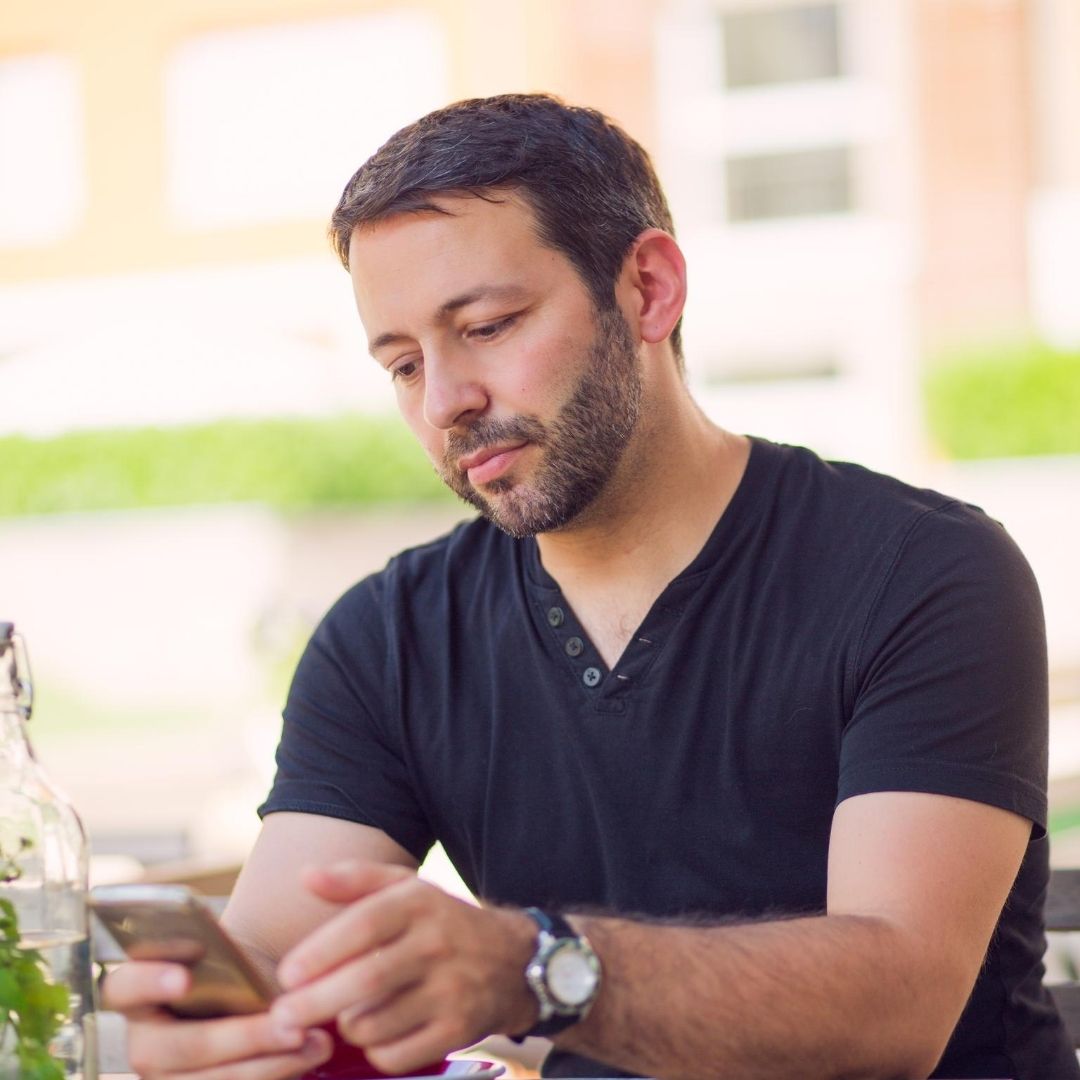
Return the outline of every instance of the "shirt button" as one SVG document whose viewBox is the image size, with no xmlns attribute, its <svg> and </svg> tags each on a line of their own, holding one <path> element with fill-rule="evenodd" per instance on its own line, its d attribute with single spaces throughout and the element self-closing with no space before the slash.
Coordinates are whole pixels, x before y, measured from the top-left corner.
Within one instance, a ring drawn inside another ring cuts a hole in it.
<svg viewBox="0 0 1080 1080">
<path fill-rule="evenodd" d="M 567 654 L 571 657 L 577 657 L 581 655 L 584 647 L 581 638 L 575 636 L 568 639 L 565 643 L 564 647 Z"/>
<path fill-rule="evenodd" d="M 556 606 L 549 609 L 547 613 L 547 618 L 550 626 L 557 628 L 563 624 L 565 617 L 563 610 Z"/>
<path fill-rule="evenodd" d="M 590 688 L 594 688 L 600 683 L 602 676 L 600 670 L 595 667 L 589 667 L 585 669 L 582 677 L 585 685 Z"/>
</svg>

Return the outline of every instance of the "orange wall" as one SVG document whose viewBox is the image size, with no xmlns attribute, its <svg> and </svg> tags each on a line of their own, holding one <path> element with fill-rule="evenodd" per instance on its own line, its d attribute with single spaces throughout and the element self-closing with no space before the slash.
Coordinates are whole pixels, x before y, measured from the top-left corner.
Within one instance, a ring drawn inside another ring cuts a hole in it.
<svg viewBox="0 0 1080 1080">
<path fill-rule="evenodd" d="M 77 65 L 84 93 L 88 209 L 79 227 L 61 243 L 42 247 L 0 250 L 0 282 L 86 275 L 326 253 L 325 218 L 206 230 L 181 229 L 169 219 L 165 203 L 164 69 L 172 49 L 199 33 L 238 27 L 370 13 L 401 6 L 385 0 L 151 0 L 52 0 L 41 4 L 7 4 L 0 25 L 0 57 L 54 51 L 71 57 Z M 519 0 L 421 0 L 408 6 L 432 12 L 445 28 L 450 59 L 450 99 L 514 90 L 548 90 L 606 109 L 646 142 L 651 132 L 652 75 L 649 19 L 657 0 Z"/>
<path fill-rule="evenodd" d="M 933 347 L 957 339 L 1008 333 L 1024 327 L 1027 309 L 1027 203 L 1031 180 L 1031 106 L 1028 69 L 1028 24 L 1023 0 L 917 0 L 916 29 L 919 64 L 919 144 L 921 164 L 921 245 L 924 255 L 921 278 L 921 299 L 928 342 Z"/>
</svg>

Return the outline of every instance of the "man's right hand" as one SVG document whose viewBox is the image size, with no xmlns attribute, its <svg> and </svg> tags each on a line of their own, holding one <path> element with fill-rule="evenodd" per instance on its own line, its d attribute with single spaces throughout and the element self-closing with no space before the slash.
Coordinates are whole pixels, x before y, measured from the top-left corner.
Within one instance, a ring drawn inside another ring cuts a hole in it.
<svg viewBox="0 0 1080 1080">
<path fill-rule="evenodd" d="M 191 979 L 187 969 L 175 964 L 141 961 L 120 965 L 105 978 L 104 1005 L 125 1015 L 129 1023 L 128 1052 L 131 1068 L 150 1080 L 278 1080 L 298 1077 L 330 1058 L 333 1040 L 325 1030 L 282 1032 L 266 1013 L 204 1021 L 178 1019 L 164 1008 L 183 997 Z M 303 885 L 297 864 L 298 851 L 317 866 L 348 858 L 359 858 L 397 864 L 416 870 L 416 859 L 382 832 L 368 826 L 313 814 L 280 811 L 269 815 L 234 888 L 221 921 L 264 974 L 272 974 L 278 959 L 339 910 L 339 905 L 318 899 Z M 307 1054 L 305 1039 L 312 1040 Z M 169 986 L 168 977 L 178 980 Z"/>
<path fill-rule="evenodd" d="M 300 1076 L 328 1059 L 332 1051 L 332 1040 L 326 1031 L 283 1030 L 276 1026 L 268 1013 L 204 1020 L 177 1019 L 164 1006 L 183 997 L 189 988 L 190 974 L 182 965 L 153 962 L 129 962 L 110 972 L 104 983 L 104 1007 L 123 1013 L 128 1022 L 128 1054 L 130 1067 L 148 1080 L 163 1080 L 174 1077 L 186 1080 L 285 1080 Z"/>
</svg>

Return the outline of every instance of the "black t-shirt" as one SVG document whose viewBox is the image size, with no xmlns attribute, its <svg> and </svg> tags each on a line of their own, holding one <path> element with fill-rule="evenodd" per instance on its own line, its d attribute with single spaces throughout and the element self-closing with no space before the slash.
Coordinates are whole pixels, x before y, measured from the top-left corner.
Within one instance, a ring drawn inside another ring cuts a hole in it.
<svg viewBox="0 0 1080 1080">
<path fill-rule="evenodd" d="M 848 796 L 884 790 L 924 791 L 967 798 L 1012 810 L 1034 822 L 1031 841 L 972 996 L 935 1076 L 1077 1077 L 1080 1069 L 1042 985 L 1042 905 L 1047 878 L 1046 799 L 1047 716 L 1045 639 L 1038 591 L 1026 562 L 1001 527 L 975 508 L 849 464 L 825 463 L 808 451 L 754 440 L 745 476 L 703 550 L 657 599 L 614 668 L 609 671 L 540 560 L 535 540 L 514 541 L 480 519 L 460 526 L 444 539 L 404 553 L 344 595 L 313 635 L 290 690 L 273 791 L 259 813 L 303 810 L 379 827 L 420 859 L 438 839 L 473 892 L 492 902 L 662 917 L 814 913 L 825 909 L 827 848 L 833 809 Z M 604 1068 L 555 1052 L 544 1069 L 547 1075 L 604 1075 Z"/>
</svg>

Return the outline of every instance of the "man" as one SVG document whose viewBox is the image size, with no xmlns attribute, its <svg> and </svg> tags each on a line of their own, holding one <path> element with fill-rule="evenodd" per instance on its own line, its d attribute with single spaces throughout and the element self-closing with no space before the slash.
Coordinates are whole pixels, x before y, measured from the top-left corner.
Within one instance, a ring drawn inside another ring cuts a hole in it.
<svg viewBox="0 0 1080 1080">
<path fill-rule="evenodd" d="M 171 1022 L 159 1008 L 187 985 L 182 969 L 139 963 L 110 976 L 109 999 L 132 1017 L 131 1059 L 146 1076 L 292 1077 L 329 1053 L 322 1024 L 331 1021 L 381 1069 L 403 1074 L 493 1032 L 551 1036 L 547 1075 L 785 1077 L 1080 1076 L 1040 980 L 1045 880 L 1045 657 L 1038 595 L 1026 565 L 1001 528 L 972 507 L 850 466 L 718 429 L 691 400 L 684 382 L 679 329 L 687 278 L 664 198 L 643 150 L 601 115 L 541 96 L 517 95 L 452 105 L 397 133 L 348 183 L 331 225 L 374 356 L 393 380 L 402 415 L 447 483 L 483 515 L 433 544 L 408 552 L 343 596 L 314 635 L 294 679 L 263 829 L 224 916 L 229 928 L 286 990 L 266 1016 Z M 467 905 L 416 879 L 415 868 L 437 839 L 485 905 Z"/>
</svg>

